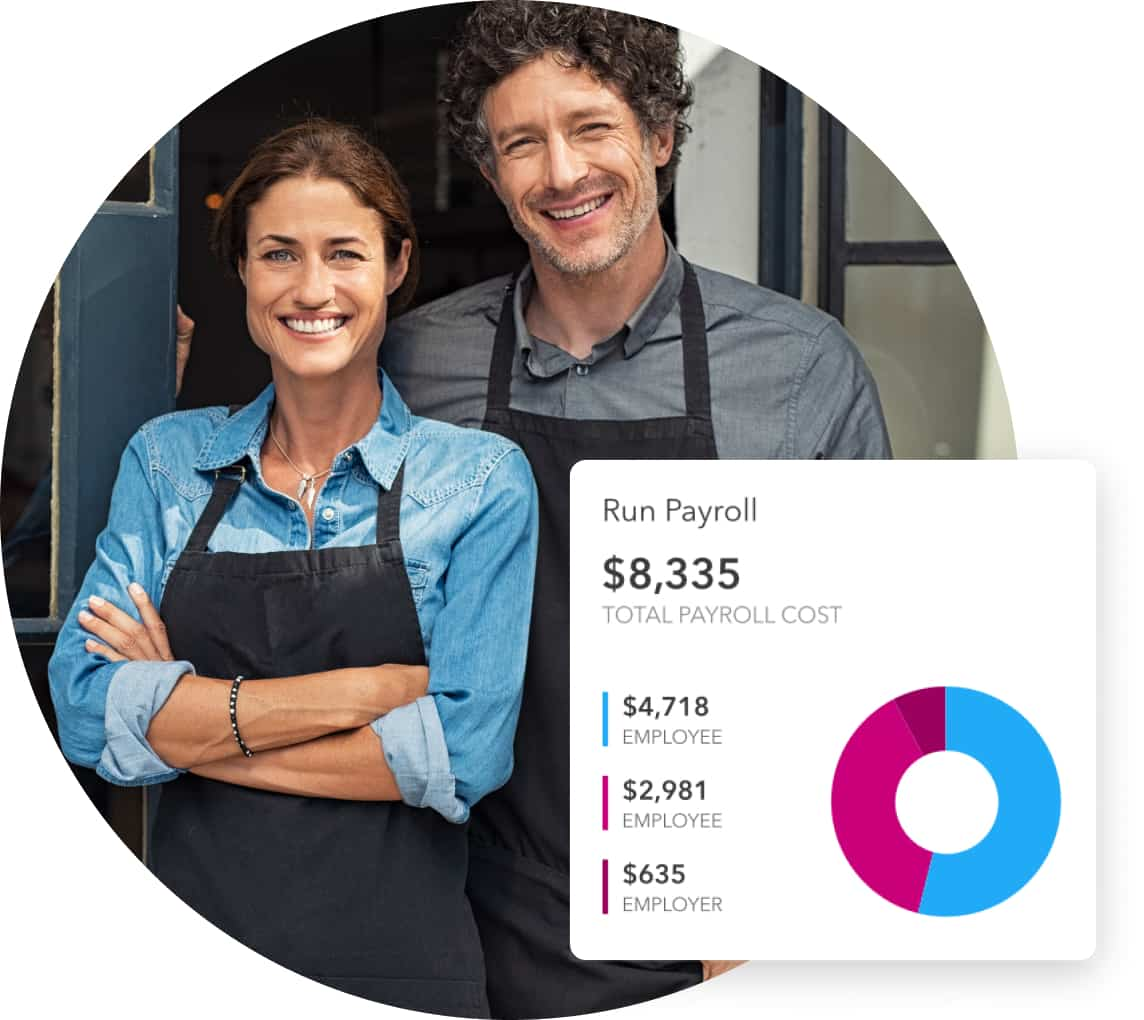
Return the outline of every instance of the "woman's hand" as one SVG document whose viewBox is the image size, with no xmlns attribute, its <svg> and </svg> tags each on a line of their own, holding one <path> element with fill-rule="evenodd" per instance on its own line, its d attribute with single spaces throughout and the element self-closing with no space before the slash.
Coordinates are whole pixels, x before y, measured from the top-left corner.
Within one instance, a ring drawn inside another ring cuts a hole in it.
<svg viewBox="0 0 1144 1020">
<path fill-rule="evenodd" d="M 194 321 L 182 310 L 180 305 L 176 305 L 176 378 L 175 393 L 177 397 L 181 391 L 184 372 L 190 353 L 195 325 Z"/>
<path fill-rule="evenodd" d="M 95 636 L 85 642 L 86 651 L 102 655 L 113 662 L 128 661 L 174 661 L 165 626 L 142 586 L 134 582 L 128 586 L 128 592 L 140 615 L 141 621 L 134 618 L 108 601 L 94 595 L 88 598 L 88 610 L 79 612 L 78 621 L 83 629 Z"/>
</svg>

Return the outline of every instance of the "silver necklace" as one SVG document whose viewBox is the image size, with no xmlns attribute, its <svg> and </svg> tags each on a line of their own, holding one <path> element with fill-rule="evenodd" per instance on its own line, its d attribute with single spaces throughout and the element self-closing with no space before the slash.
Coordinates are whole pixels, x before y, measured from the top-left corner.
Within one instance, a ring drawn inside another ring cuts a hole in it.
<svg viewBox="0 0 1144 1020">
<path fill-rule="evenodd" d="M 300 479 L 296 497 L 299 502 L 305 502 L 309 510 L 313 509 L 317 488 L 315 483 L 333 470 L 333 463 L 326 470 L 319 473 L 307 474 L 295 464 L 277 438 L 272 425 L 268 430 L 273 443 L 294 471 L 298 474 Z"/>
</svg>

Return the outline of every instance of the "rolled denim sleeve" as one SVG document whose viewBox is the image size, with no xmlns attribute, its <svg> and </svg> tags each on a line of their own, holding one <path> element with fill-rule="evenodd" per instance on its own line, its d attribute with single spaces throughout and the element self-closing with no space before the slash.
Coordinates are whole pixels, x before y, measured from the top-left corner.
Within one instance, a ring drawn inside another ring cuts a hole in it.
<svg viewBox="0 0 1144 1020">
<path fill-rule="evenodd" d="M 138 619 L 138 613 L 126 592 L 129 582 L 138 581 L 156 605 L 160 602 L 164 544 L 161 508 L 151 483 L 146 439 L 141 429 L 125 449 L 113 491 L 107 526 L 97 539 L 95 559 L 62 626 L 49 666 L 49 682 L 63 753 L 72 763 L 95 769 L 103 778 L 118 785 L 141 785 L 165 781 L 179 774 L 156 756 L 144 737 L 151 719 L 165 701 L 180 676 L 194 669 L 189 662 L 140 662 L 112 663 L 84 648 L 89 634 L 78 624 L 78 614 L 96 594 Z"/>
<path fill-rule="evenodd" d="M 145 736 L 154 716 L 164 704 L 176 684 L 183 675 L 194 671 L 191 663 L 184 661 L 164 662 L 132 661 L 116 664 L 108 689 L 105 707 L 105 744 L 95 771 L 107 781 L 117 785 L 148 785 L 176 778 L 183 770 L 171 768 L 156 755 Z"/>
<path fill-rule="evenodd" d="M 467 525 L 453 546 L 445 582 L 445 605 L 434 621 L 430 659 L 429 697 L 386 715 L 375 728 L 406 803 L 432 808 L 453 823 L 467 820 L 471 805 L 506 782 L 512 771 L 514 738 L 521 703 L 537 545 L 537 492 L 528 462 L 518 447 L 503 443 L 482 486 L 475 491 Z"/>
<path fill-rule="evenodd" d="M 393 772 L 404 802 L 416 807 L 427 807 L 436 810 L 450 822 L 461 823 L 467 818 L 467 807 L 456 798 L 455 778 L 451 770 L 447 743 L 434 699 L 427 695 L 410 704 L 399 707 L 373 723 L 372 728 L 381 740 L 387 762 Z"/>
</svg>

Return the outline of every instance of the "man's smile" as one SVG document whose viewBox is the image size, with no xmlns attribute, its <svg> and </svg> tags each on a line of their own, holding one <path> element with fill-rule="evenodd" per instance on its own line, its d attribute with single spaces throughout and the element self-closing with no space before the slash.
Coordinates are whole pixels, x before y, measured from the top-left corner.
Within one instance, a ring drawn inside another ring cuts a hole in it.
<svg viewBox="0 0 1144 1020">
<path fill-rule="evenodd" d="M 580 202 L 576 206 L 556 208 L 548 208 L 541 210 L 542 214 L 548 218 L 562 222 L 566 222 L 581 219 L 608 203 L 612 198 L 615 192 L 611 192 Z"/>
</svg>

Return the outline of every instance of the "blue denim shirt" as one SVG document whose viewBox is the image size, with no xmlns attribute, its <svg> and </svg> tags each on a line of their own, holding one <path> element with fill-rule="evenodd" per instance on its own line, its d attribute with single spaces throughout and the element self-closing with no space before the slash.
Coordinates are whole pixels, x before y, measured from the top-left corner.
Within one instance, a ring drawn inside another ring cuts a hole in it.
<svg viewBox="0 0 1144 1020">
<path fill-rule="evenodd" d="M 512 769 L 512 745 L 520 705 L 537 540 L 537 496 L 528 463 L 518 447 L 501 437 L 414 416 L 382 372 L 383 401 L 378 420 L 367 435 L 338 455 L 315 504 L 313 547 L 359 546 L 375 542 L 378 486 L 390 486 L 403 459 L 406 465 L 399 524 L 406 564 L 430 669 L 429 695 L 389 713 L 373 723 L 405 802 L 434 809 L 453 822 L 465 821 L 472 803 L 506 782 Z M 210 539 L 209 550 L 257 553 L 309 547 L 310 527 L 299 504 L 264 484 L 259 457 L 275 392 L 271 385 L 253 402 L 229 418 L 224 407 L 169 414 L 142 425 L 123 454 L 106 528 L 97 540 L 96 557 L 63 626 L 48 670 L 64 756 L 119 785 L 154 784 L 179 776 L 155 754 L 145 738 L 149 724 L 181 676 L 195 668 L 187 661 L 112 663 L 85 650 L 86 634 L 76 617 L 94 593 L 138 617 L 125 588 L 137 580 L 159 606 L 168 577 L 210 495 L 216 469 L 248 456 L 254 467 Z"/>
</svg>

